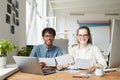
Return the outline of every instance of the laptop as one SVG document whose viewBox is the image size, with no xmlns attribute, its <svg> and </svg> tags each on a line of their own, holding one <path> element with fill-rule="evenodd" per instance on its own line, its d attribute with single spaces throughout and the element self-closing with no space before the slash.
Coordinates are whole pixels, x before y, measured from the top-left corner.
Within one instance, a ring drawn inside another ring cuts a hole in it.
<svg viewBox="0 0 120 80">
<path fill-rule="evenodd" d="M 13 56 L 14 59 L 20 71 L 33 74 L 38 74 L 45 75 L 54 73 L 57 71 L 54 69 L 47 69 L 45 70 L 41 69 L 39 63 L 39 59 L 35 57 L 31 57 L 19 56 Z"/>
</svg>

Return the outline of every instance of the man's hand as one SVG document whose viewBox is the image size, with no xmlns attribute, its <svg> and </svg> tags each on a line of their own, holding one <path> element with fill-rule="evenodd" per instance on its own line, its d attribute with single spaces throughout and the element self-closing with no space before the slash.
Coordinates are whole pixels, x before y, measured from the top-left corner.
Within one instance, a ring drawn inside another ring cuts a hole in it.
<svg viewBox="0 0 120 80">
<path fill-rule="evenodd" d="M 44 68 L 46 66 L 45 62 L 40 62 L 39 64 L 41 68 Z"/>
</svg>

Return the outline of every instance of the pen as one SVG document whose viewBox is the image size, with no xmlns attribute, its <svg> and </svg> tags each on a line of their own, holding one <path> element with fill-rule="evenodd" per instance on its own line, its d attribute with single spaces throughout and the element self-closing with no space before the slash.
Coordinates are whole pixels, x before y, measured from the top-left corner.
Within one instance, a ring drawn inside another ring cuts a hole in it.
<svg viewBox="0 0 120 80">
<path fill-rule="evenodd" d="M 76 78 L 84 78 L 84 76 L 78 75 L 74 75 L 71 77 Z"/>
</svg>

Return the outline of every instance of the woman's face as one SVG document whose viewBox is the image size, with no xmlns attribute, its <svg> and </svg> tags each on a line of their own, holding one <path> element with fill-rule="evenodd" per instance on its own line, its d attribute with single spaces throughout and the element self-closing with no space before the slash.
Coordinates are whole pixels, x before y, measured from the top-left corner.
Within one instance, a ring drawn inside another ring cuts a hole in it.
<svg viewBox="0 0 120 80">
<path fill-rule="evenodd" d="M 46 32 L 43 37 L 44 42 L 47 48 L 48 46 L 48 48 L 51 47 L 53 44 L 54 38 L 53 34 L 51 34 L 48 32 Z"/>
<path fill-rule="evenodd" d="M 81 29 L 78 31 L 77 38 L 79 43 L 83 45 L 86 45 L 88 43 L 89 37 L 88 33 L 86 29 Z"/>
</svg>

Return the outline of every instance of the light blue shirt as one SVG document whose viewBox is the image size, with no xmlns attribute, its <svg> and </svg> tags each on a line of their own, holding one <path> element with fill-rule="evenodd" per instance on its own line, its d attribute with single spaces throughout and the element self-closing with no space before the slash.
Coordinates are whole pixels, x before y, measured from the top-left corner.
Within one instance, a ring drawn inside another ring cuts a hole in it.
<svg viewBox="0 0 120 80">
<path fill-rule="evenodd" d="M 35 46 L 34 47 L 31 52 L 30 56 L 32 57 L 43 58 L 52 58 L 63 55 L 62 50 L 58 47 L 53 45 L 50 49 L 46 48 L 44 44 Z"/>
</svg>

